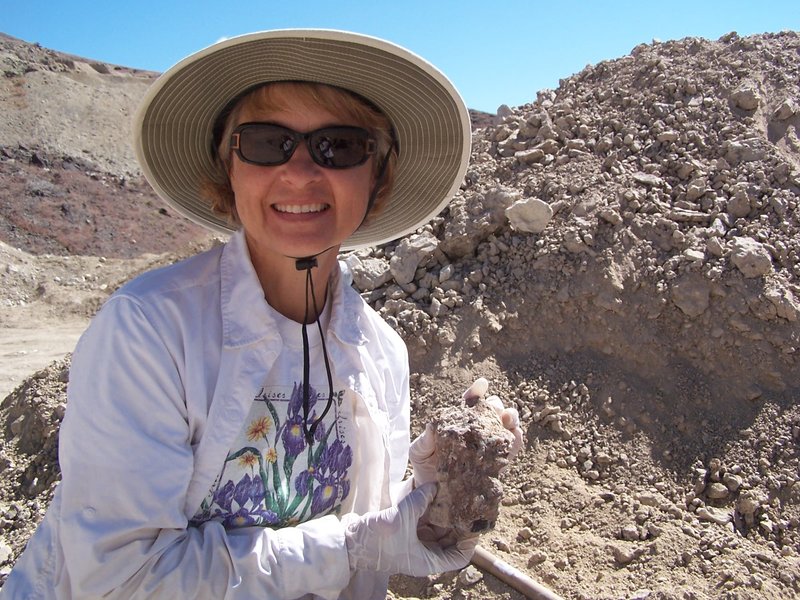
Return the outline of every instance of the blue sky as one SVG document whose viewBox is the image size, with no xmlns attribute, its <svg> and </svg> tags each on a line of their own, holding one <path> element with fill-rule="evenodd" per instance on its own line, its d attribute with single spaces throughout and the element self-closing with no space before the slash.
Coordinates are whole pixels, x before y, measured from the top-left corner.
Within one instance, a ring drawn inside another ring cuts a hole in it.
<svg viewBox="0 0 800 600">
<path fill-rule="evenodd" d="M 457 85 L 469 107 L 493 113 L 501 103 L 515 106 L 535 100 L 537 90 L 557 87 L 559 79 L 567 77 L 594 63 L 627 55 L 636 44 L 698 36 L 714 40 L 733 30 L 742 35 L 800 29 L 800 0 L 692 0 L 521 1 L 382 0 L 259 0 L 212 2 L 207 0 L 179 1 L 0 0 L 0 32 L 49 48 L 123 66 L 162 71 L 189 54 L 220 39 L 256 30 L 295 27 L 315 27 L 352 30 L 384 38 L 413 50 L 440 68 Z"/>
</svg>

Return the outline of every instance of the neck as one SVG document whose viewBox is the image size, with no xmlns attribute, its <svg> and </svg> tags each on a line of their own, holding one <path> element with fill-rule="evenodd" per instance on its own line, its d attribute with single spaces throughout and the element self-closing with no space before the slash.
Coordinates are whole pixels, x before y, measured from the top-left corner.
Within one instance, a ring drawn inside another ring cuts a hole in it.
<svg viewBox="0 0 800 600">
<path fill-rule="evenodd" d="M 254 252 L 248 243 L 252 262 L 264 292 L 265 298 L 272 308 L 289 319 L 302 324 L 305 316 L 307 284 L 307 269 L 297 270 L 297 258 L 272 254 L 266 255 Z M 314 311 L 313 301 L 309 294 L 309 320 L 313 321 L 316 315 L 320 314 L 324 308 L 331 274 L 337 266 L 337 248 L 332 248 L 316 256 L 316 266 L 311 269 L 316 302 L 316 311 Z"/>
</svg>

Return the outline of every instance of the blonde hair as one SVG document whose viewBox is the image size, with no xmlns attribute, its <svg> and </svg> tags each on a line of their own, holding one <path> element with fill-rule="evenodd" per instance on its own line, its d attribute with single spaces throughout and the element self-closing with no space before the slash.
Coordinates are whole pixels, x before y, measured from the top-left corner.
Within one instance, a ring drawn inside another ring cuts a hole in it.
<svg viewBox="0 0 800 600">
<path fill-rule="evenodd" d="M 377 150 L 373 164 L 373 177 L 375 181 L 374 201 L 365 220 L 381 211 L 390 195 L 394 179 L 397 157 L 397 150 L 390 121 L 381 111 L 364 99 L 346 90 L 323 84 L 308 82 L 276 82 L 263 85 L 249 92 L 237 101 L 227 115 L 221 115 L 221 136 L 215 149 L 215 170 L 199 183 L 202 195 L 211 201 L 213 210 L 235 224 L 240 224 L 228 175 L 231 158 L 231 134 L 244 110 L 259 112 L 271 112 L 300 107 L 319 107 L 343 119 L 347 124 L 362 127 L 370 131 L 377 141 Z"/>
</svg>

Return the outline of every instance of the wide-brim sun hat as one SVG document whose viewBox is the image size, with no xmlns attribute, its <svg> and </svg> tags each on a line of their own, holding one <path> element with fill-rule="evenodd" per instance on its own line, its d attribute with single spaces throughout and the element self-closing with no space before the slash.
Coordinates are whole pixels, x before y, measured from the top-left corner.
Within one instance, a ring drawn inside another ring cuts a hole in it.
<svg viewBox="0 0 800 600">
<path fill-rule="evenodd" d="M 305 81 L 326 84 L 352 91 L 377 106 L 391 121 L 399 148 L 393 190 L 381 213 L 372 217 L 342 244 L 341 250 L 352 250 L 386 243 L 413 232 L 437 215 L 457 191 L 468 167 L 471 139 L 470 114 L 455 86 L 438 69 L 409 50 L 378 38 L 343 31 L 295 29 L 259 32 L 226 39 L 185 58 L 162 74 L 148 90 L 136 115 L 134 125 L 135 151 L 144 175 L 161 198 L 177 212 L 214 231 L 230 234 L 237 226 L 212 210 L 211 202 L 200 193 L 201 182 L 214 171 L 214 127 L 220 115 L 233 99 L 261 84 L 284 81 Z"/>
</svg>

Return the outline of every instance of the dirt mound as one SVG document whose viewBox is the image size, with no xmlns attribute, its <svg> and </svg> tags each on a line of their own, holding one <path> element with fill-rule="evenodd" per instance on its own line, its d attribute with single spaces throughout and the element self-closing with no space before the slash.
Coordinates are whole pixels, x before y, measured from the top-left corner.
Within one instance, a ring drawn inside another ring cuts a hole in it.
<svg viewBox="0 0 800 600">
<path fill-rule="evenodd" d="M 800 345 L 800 64 L 800 34 L 786 32 L 741 38 L 732 33 L 714 42 L 695 38 L 638 46 L 629 56 L 591 66 L 525 105 L 483 119 L 474 137 L 472 165 L 454 202 L 429 226 L 391 245 L 345 256 L 361 294 L 406 338 L 412 360 L 413 429 L 418 434 L 436 407 L 455 405 L 476 376 L 487 377 L 492 392 L 517 406 L 527 433 L 526 447 L 502 478 L 506 494 L 495 530 L 485 535 L 484 546 L 569 599 L 791 598 L 800 596 L 800 367 L 797 350 Z M 63 401 L 64 363 L 58 363 L 22 384 L 0 407 L 0 472 L 2 476 L 0 539 L 6 540 L 6 571 L 40 516 L 56 477 L 51 454 L 35 464 L 25 448 L 52 448 Z M 393 598 L 522 598 L 489 576 L 469 570 L 430 579 L 394 578 Z M 40 263 L 23 252 L 4 292 L 10 299 Z M 25 302 L 30 312 L 41 303 L 33 294 Z"/>
<path fill-rule="evenodd" d="M 100 256 L 110 258 L 133 258 L 146 254 L 165 253 L 211 237 L 204 229 L 178 216 L 165 206 L 141 175 L 128 177 L 95 171 L 96 167 L 84 160 L 66 156 L 53 156 L 40 149 L 34 150 L 18 145 L 14 147 L 0 147 L 0 238 L 8 244 L 32 254 Z"/>
<path fill-rule="evenodd" d="M 659 598 L 790 597 L 797 593 L 800 510 L 798 374 L 800 243 L 800 181 L 798 33 L 743 38 L 731 35 L 716 42 L 694 39 L 637 47 L 630 56 L 587 68 L 475 136 L 473 164 L 458 197 L 429 229 L 389 247 L 349 258 L 368 300 L 405 335 L 414 356 L 417 424 L 425 420 L 425 407 L 449 398 L 474 375 L 488 376 L 516 404 L 528 426 L 529 452 L 508 477 L 518 492 L 507 496 L 506 525 L 493 539 L 496 549 L 568 597 L 580 598 L 629 598 L 640 588 Z"/>
<path fill-rule="evenodd" d="M 54 363 L 31 377 L 0 403 L 0 433 L 4 442 L 0 448 L 0 534 L 0 558 L 10 559 L 9 554 L 17 555 L 23 548 L 36 525 L 43 517 L 60 476 L 57 459 L 58 447 L 58 427 L 65 412 L 69 362 L 68 358 Z"/>
</svg>

